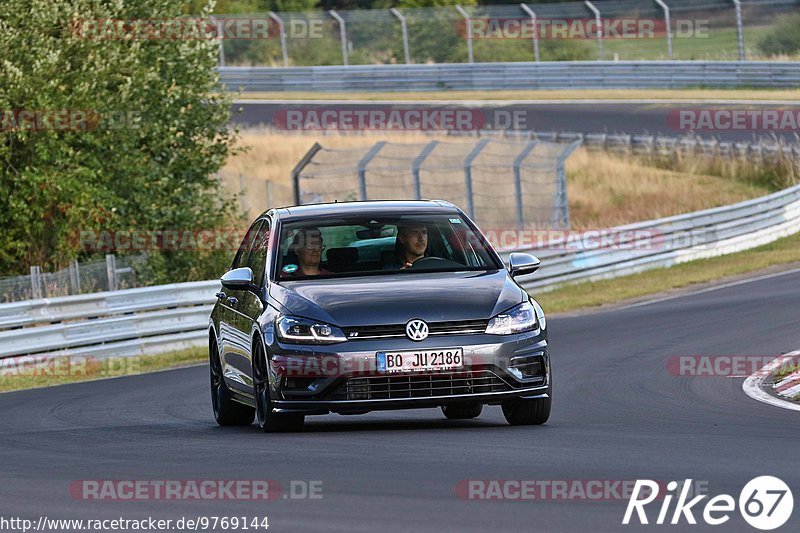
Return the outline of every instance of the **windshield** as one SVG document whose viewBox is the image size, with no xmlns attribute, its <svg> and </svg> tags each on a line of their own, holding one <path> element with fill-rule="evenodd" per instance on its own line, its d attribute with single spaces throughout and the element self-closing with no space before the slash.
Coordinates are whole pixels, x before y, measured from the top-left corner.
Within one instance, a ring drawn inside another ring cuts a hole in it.
<svg viewBox="0 0 800 533">
<path fill-rule="evenodd" d="M 485 239 L 457 214 L 446 215 L 369 217 L 357 216 L 317 221 L 284 223 L 281 228 L 281 238 L 275 279 L 282 280 L 424 272 L 450 272 L 470 270 L 497 270 L 501 268 Z"/>
</svg>

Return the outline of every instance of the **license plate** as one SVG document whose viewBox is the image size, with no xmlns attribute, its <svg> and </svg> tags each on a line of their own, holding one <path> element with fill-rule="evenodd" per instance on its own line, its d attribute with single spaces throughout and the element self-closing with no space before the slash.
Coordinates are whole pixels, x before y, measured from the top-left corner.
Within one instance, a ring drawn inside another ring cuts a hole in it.
<svg viewBox="0 0 800 533">
<path fill-rule="evenodd" d="M 413 351 L 381 352 L 376 353 L 378 371 L 387 373 L 455 369 L 463 367 L 463 348 L 450 348 L 448 349 Z"/>
</svg>

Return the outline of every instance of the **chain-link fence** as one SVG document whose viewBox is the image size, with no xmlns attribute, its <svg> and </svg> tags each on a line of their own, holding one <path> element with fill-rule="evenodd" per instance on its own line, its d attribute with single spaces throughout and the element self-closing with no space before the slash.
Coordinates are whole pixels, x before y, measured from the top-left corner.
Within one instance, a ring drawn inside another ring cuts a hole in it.
<svg viewBox="0 0 800 533">
<path fill-rule="evenodd" d="M 482 138 L 468 141 L 433 141 L 421 144 L 408 144 L 380 142 L 357 149 L 331 149 L 315 144 L 294 172 L 297 204 L 355 200 L 402 200 L 427 198 L 446 200 L 459 206 L 484 227 L 530 229 L 569 226 L 565 166 L 566 159 L 580 143 L 559 143 L 534 140 L 512 141 Z"/>
<path fill-rule="evenodd" d="M 0 277 L 0 302 L 10 302 L 42 298 L 47 298 L 137 287 L 136 267 L 146 262 L 146 255 L 119 256 L 107 255 L 105 259 L 83 263 L 71 262 L 68 268 L 54 272 L 42 272 L 39 266 L 31 266 L 29 275 L 6 277 Z"/>
<path fill-rule="evenodd" d="M 221 25 L 227 20 L 258 20 L 270 29 L 259 37 L 229 32 L 223 36 L 222 65 L 252 65 L 297 66 L 417 63 L 502 62 L 613 59 L 714 59 L 723 60 L 768 58 L 787 54 L 784 37 L 787 16 L 800 14 L 800 0 L 596 0 L 592 2 L 578 2 L 474 6 L 462 8 L 455 6 L 419 8 L 263 13 L 240 15 L 218 15 Z"/>
<path fill-rule="evenodd" d="M 240 210 L 246 220 L 253 220 L 267 209 L 291 204 L 295 197 L 290 184 L 265 178 L 260 175 L 229 172 L 221 172 L 220 181 L 226 191 L 233 195 Z"/>
</svg>

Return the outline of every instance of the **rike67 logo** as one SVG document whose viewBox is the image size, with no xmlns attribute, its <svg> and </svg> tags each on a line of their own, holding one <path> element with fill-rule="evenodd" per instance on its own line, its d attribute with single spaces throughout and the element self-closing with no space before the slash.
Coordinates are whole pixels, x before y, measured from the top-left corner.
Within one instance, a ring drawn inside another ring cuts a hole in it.
<svg viewBox="0 0 800 533">
<path fill-rule="evenodd" d="M 740 492 L 738 500 L 738 509 L 744 520 L 751 526 L 760 530 L 773 530 L 785 524 L 791 516 L 793 508 L 793 497 L 790 487 L 780 479 L 772 476 L 760 476 L 749 481 Z M 704 494 L 690 498 L 691 479 L 682 484 L 672 481 L 667 484 L 667 492 L 662 499 L 655 524 L 662 525 L 668 523 L 676 526 L 684 520 L 689 524 L 697 524 L 695 513 L 701 514 L 703 521 L 709 525 L 720 525 L 729 521 L 737 506 L 733 495 L 722 494 L 712 497 L 702 505 L 698 505 L 708 496 Z M 644 508 L 659 497 L 658 482 L 650 480 L 637 480 L 627 506 L 622 523 L 627 526 L 635 516 L 639 523 L 646 526 L 653 518 L 648 516 Z M 672 503 L 677 495 L 675 506 L 671 509 Z M 677 490 L 681 486 L 679 495 Z"/>
</svg>

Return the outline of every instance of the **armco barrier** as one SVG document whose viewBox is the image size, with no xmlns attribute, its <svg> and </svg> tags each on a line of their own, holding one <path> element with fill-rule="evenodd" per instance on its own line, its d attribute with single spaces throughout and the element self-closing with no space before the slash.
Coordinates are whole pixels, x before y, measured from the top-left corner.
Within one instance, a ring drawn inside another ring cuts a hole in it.
<svg viewBox="0 0 800 533">
<path fill-rule="evenodd" d="M 527 250 L 542 257 L 542 269 L 521 283 L 527 290 L 549 290 L 565 283 L 596 280 L 631 274 L 654 268 L 671 266 L 678 263 L 730 253 L 756 247 L 800 231 L 800 185 L 764 197 L 722 207 L 614 228 L 610 230 L 618 235 L 639 231 L 647 235 L 647 246 L 638 247 L 634 240 L 630 246 L 584 250 L 547 251 Z M 656 235 L 660 241 L 652 247 L 652 235 Z"/>
<path fill-rule="evenodd" d="M 752 87 L 765 88 L 795 88 L 800 85 L 800 62 L 734 61 L 578 61 L 572 62 L 542 62 L 451 64 L 286 67 L 219 67 L 222 82 L 231 90 L 275 92 L 298 91 L 384 91 L 388 92 L 456 90 L 604 89 L 674 89 L 699 87 L 722 88 Z"/>
<path fill-rule="evenodd" d="M 205 328 L 219 281 L 209 281 L 174 284 L 11 303 L 0 305 L 0 357 L 30 354 L 77 355 L 97 357 L 143 355 L 191 347 L 206 342 L 207 336 Z"/>
<path fill-rule="evenodd" d="M 0 305 L 0 358 L 27 354 L 66 355 L 81 355 L 97 357 L 139 355 L 201 345 L 207 342 L 208 317 L 219 281 L 207 281 L 133 289 Z M 614 277 L 693 260 L 752 248 L 800 231 L 800 185 L 764 197 L 722 207 L 614 228 L 610 231 L 620 234 L 637 230 L 660 239 L 657 246 L 629 246 L 619 246 L 587 250 L 529 250 L 542 258 L 542 269 L 523 280 L 523 286 L 534 292 L 548 290 L 565 283 Z M 684 239 L 693 233 L 702 236 L 702 243 Z"/>
</svg>

